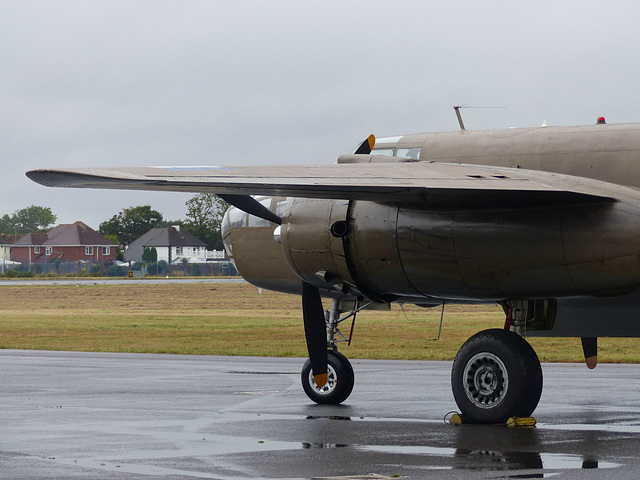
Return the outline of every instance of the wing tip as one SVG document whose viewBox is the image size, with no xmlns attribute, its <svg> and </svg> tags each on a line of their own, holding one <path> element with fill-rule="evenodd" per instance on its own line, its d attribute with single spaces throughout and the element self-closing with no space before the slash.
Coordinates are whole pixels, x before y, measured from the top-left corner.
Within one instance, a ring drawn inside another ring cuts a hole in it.
<svg viewBox="0 0 640 480">
<path fill-rule="evenodd" d="M 24 174 L 31 180 L 46 187 L 61 187 L 78 186 L 83 183 L 80 180 L 83 176 L 62 170 L 42 169 L 37 169 L 35 170 L 28 171 Z"/>
<path fill-rule="evenodd" d="M 39 169 L 35 170 L 31 170 L 26 172 L 25 175 L 31 180 L 35 182 L 44 185 L 48 185 L 44 182 L 46 182 L 47 170 L 42 169 Z"/>
</svg>

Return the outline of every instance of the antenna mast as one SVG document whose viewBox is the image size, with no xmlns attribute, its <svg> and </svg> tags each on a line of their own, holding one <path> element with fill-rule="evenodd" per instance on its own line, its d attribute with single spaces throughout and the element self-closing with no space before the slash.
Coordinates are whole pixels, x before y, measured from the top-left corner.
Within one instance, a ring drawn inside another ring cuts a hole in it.
<svg viewBox="0 0 640 480">
<path fill-rule="evenodd" d="M 456 114 L 461 131 L 465 131 L 466 130 L 464 125 L 460 111 L 461 108 L 474 108 L 479 109 L 477 108 L 488 109 L 504 109 L 507 107 L 479 107 L 471 106 L 464 104 L 466 105 L 459 105 L 453 106 L 454 109 Z"/>
<path fill-rule="evenodd" d="M 458 121 L 459 125 L 461 130 L 464 131 L 466 130 L 464 125 L 460 111 L 460 108 L 463 108 L 464 106 L 457 105 L 452 107 L 454 108 Z"/>
</svg>

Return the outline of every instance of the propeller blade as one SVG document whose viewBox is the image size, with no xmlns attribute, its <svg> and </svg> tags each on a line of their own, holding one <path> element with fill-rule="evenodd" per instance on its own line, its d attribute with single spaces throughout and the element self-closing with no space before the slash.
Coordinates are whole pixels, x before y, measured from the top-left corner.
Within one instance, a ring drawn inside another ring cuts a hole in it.
<svg viewBox="0 0 640 480">
<path fill-rule="evenodd" d="M 317 288 L 306 282 L 302 282 L 302 305 L 305 334 L 312 370 L 316 384 L 320 387 L 324 386 L 328 381 L 327 364 L 328 361 L 326 327 L 323 306 L 318 288 Z"/>
<path fill-rule="evenodd" d="M 375 136 L 372 134 L 361 144 L 355 152 L 355 154 L 362 154 L 366 155 L 370 154 L 375 144 Z"/>
<path fill-rule="evenodd" d="M 593 369 L 597 366 L 598 358 L 597 356 L 598 352 L 598 341 L 597 337 L 583 337 L 581 338 L 586 364 L 589 369 Z"/>
<path fill-rule="evenodd" d="M 230 204 L 249 214 L 277 224 L 281 225 L 282 221 L 281 217 L 272 212 L 262 204 L 249 195 L 218 194 L 219 197 Z"/>
</svg>

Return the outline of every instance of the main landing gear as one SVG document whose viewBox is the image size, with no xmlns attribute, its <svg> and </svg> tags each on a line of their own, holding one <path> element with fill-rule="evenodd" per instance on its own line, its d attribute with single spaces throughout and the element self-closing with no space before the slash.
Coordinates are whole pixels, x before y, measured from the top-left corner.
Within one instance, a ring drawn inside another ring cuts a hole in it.
<svg viewBox="0 0 640 480">
<path fill-rule="evenodd" d="M 463 415 L 473 423 L 495 424 L 504 423 L 511 417 L 529 417 L 536 408 L 542 392 L 542 372 L 539 360 L 534 350 L 522 337 L 510 331 L 498 329 L 493 329 L 480 332 L 469 339 L 460 349 L 453 363 L 451 379 L 454 398 Z"/>
</svg>

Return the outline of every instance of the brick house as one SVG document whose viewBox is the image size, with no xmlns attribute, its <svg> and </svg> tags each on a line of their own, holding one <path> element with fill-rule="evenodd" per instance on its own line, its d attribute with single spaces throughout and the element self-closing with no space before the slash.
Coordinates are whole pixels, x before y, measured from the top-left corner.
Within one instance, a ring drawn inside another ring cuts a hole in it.
<svg viewBox="0 0 640 480">
<path fill-rule="evenodd" d="M 83 261 L 103 264 L 115 261 L 116 253 L 116 245 L 112 242 L 82 222 L 77 222 L 70 224 L 62 224 L 46 232 L 38 232 L 27 234 L 21 237 L 11 246 L 11 259 L 22 263 L 28 266 L 34 263 L 47 263 L 55 260 L 73 262 Z"/>
</svg>

